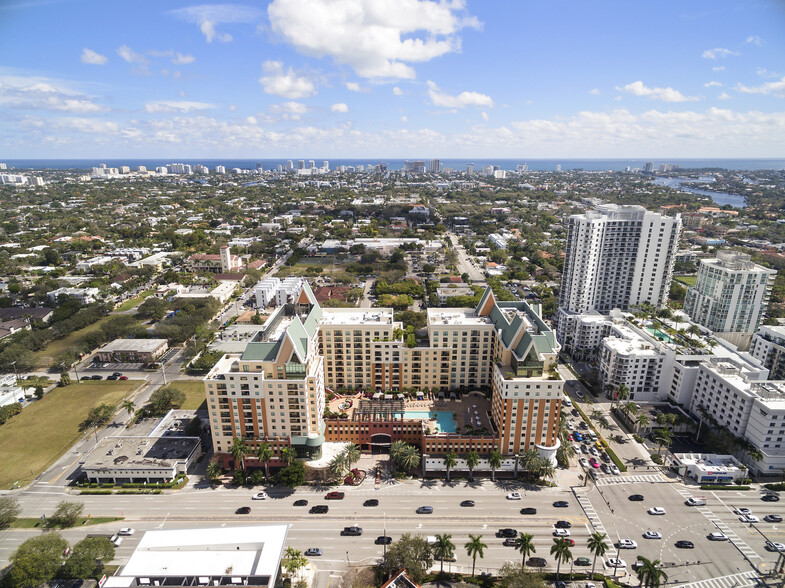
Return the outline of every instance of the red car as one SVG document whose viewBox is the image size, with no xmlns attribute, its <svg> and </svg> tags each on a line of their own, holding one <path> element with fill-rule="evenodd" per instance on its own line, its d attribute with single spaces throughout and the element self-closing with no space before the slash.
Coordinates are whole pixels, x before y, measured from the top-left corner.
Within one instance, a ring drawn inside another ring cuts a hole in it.
<svg viewBox="0 0 785 588">
<path fill-rule="evenodd" d="M 592 457 L 590 460 L 590 464 L 595 468 L 599 468 L 600 466 L 600 465 L 596 458 Z"/>
<path fill-rule="evenodd" d="M 337 491 L 333 491 L 326 494 L 325 499 L 328 500 L 340 500 L 344 498 L 346 493 Z"/>
<path fill-rule="evenodd" d="M 564 542 L 568 544 L 570 547 L 575 546 L 575 542 L 573 539 L 565 537 L 563 537 Z"/>
</svg>

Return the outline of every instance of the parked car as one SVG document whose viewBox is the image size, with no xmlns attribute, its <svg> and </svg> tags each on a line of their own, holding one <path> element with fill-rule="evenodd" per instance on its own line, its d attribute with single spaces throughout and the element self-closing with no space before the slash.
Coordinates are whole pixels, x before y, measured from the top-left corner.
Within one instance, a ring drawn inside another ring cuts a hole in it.
<svg viewBox="0 0 785 588">
<path fill-rule="evenodd" d="M 591 457 L 593 458 L 590 458 L 589 462 L 593 468 L 599 468 L 600 466 L 600 464 L 595 457 Z"/>
<path fill-rule="evenodd" d="M 102 376 L 100 375 L 94 375 L 89 379 L 94 380 L 102 380 Z"/>
<path fill-rule="evenodd" d="M 611 472 L 613 475 L 620 475 L 620 473 L 621 473 L 619 469 L 615 464 L 611 464 L 610 466 Z"/>
<path fill-rule="evenodd" d="M 589 462 L 585 457 L 581 457 L 579 460 L 579 464 L 583 467 L 586 468 L 590 467 L 590 463 Z"/>
</svg>

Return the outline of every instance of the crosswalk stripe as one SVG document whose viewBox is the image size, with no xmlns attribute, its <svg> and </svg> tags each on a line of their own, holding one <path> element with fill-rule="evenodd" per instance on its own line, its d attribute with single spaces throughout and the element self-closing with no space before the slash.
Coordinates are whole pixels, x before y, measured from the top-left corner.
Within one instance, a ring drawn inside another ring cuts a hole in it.
<svg viewBox="0 0 785 588">
<path fill-rule="evenodd" d="M 760 581 L 760 575 L 753 571 L 749 571 L 715 578 L 707 579 L 679 585 L 679 588 L 746 588 L 758 585 Z"/>
</svg>

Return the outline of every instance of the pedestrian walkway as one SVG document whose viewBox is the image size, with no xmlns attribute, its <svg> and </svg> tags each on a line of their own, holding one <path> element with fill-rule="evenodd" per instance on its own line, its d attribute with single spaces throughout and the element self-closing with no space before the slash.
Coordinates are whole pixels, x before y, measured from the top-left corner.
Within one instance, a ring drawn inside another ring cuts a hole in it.
<svg viewBox="0 0 785 588">
<path fill-rule="evenodd" d="M 574 488 L 573 490 L 577 500 L 587 517 L 595 532 L 601 533 L 607 536 L 607 532 L 591 502 L 583 488 Z M 607 557 L 617 557 L 618 553 L 614 545 L 610 544 L 607 552 L 606 553 Z"/>
<path fill-rule="evenodd" d="M 617 476 L 600 476 L 595 482 L 597 486 L 605 486 L 625 484 L 646 482 L 653 483 L 670 483 L 670 480 L 659 474 L 645 474 L 641 475 Z"/>
<path fill-rule="evenodd" d="M 706 506 L 696 506 L 695 509 L 706 517 L 711 523 L 715 525 L 720 532 L 724 533 L 738 550 L 748 559 L 754 558 L 758 559 L 762 559 L 747 543 L 709 508 Z M 693 492 L 689 489 L 680 485 L 675 487 L 678 493 L 686 499 L 694 496 Z"/>
<path fill-rule="evenodd" d="M 680 585 L 679 588 L 745 588 L 759 585 L 761 581 L 760 575 L 756 572 L 752 571 L 748 571 L 720 577 L 697 581 Z"/>
</svg>

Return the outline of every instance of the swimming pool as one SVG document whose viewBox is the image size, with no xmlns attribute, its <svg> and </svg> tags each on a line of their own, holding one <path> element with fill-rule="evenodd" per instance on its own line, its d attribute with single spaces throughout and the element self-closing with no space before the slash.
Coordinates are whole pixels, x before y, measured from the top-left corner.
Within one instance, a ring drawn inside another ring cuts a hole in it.
<svg viewBox="0 0 785 588">
<path fill-rule="evenodd" d="M 669 335 L 661 330 L 650 327 L 647 327 L 646 330 L 653 336 L 658 339 L 668 343 L 672 341 Z"/>
<path fill-rule="evenodd" d="M 448 411 L 411 411 L 407 410 L 404 414 L 405 419 L 436 419 L 438 432 L 452 433 L 456 431 L 456 425 L 453 417 L 453 413 Z"/>
</svg>

